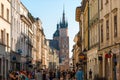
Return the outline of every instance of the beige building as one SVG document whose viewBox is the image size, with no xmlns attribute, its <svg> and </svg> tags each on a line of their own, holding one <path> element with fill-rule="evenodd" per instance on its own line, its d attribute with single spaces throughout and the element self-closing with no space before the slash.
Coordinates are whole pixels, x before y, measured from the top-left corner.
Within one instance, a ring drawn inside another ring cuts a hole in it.
<svg viewBox="0 0 120 80">
<path fill-rule="evenodd" d="M 42 38 L 43 37 L 41 37 L 43 33 L 42 23 L 40 19 L 38 18 L 36 18 L 35 23 L 34 23 L 36 27 L 35 31 L 36 33 L 36 35 L 34 35 L 36 39 L 33 39 L 37 42 L 33 44 L 37 45 L 36 46 L 35 50 L 36 48 L 36 54 L 33 53 L 34 59 L 33 57 L 33 62 L 34 62 L 36 66 L 34 66 L 38 69 L 41 68 L 42 58 L 41 59 L 42 47 L 42 43 L 41 45 L 42 41 L 41 42 Z"/>
<path fill-rule="evenodd" d="M 120 23 L 119 24 L 120 18 L 120 0 L 102 0 L 99 2 L 100 7 L 99 12 L 100 10 L 100 49 L 99 54 L 102 58 L 102 59 L 99 66 L 100 76 L 107 78 L 109 80 L 118 80 L 120 79 L 119 75 L 120 77 L 120 65 L 119 67 L 120 63 L 119 60 L 120 56 L 119 58 L 120 48 L 119 50 L 120 46 L 120 33 L 119 29 Z"/>
<path fill-rule="evenodd" d="M 98 33 L 99 29 L 98 30 L 99 26 L 99 21 L 98 17 L 99 19 L 98 8 L 98 0 L 89 0 L 89 13 L 88 11 L 89 17 L 88 16 L 89 22 L 89 24 L 88 22 L 89 26 L 89 35 L 88 33 L 89 39 L 89 49 L 87 53 L 87 77 L 89 80 L 89 72 L 91 68 L 92 72 L 92 77 L 94 80 L 94 76 L 95 76 L 99 74 L 98 71 L 98 56 L 97 52 L 98 54 L 99 42 L 99 31 Z"/>
<path fill-rule="evenodd" d="M 83 69 L 85 73 L 84 77 L 85 77 L 86 80 L 87 76 L 87 72 L 86 74 L 87 70 L 87 63 L 86 65 L 87 61 L 87 52 L 85 51 L 89 50 L 89 43 L 90 45 L 89 38 L 89 33 L 88 35 L 89 31 L 89 22 L 88 24 L 89 19 L 88 16 L 89 18 L 88 14 L 89 15 L 88 11 L 89 11 L 88 5 L 89 7 L 88 2 L 88 0 L 82 0 L 81 6 L 76 8 L 76 21 L 79 22 L 79 28 L 80 30 L 78 38 L 78 43 L 77 41 L 78 46 L 80 49 L 78 57 L 79 59 L 79 67 L 80 65 Z"/>
<path fill-rule="evenodd" d="M 82 8 L 83 16 L 84 16 L 83 19 L 83 24 L 82 22 L 83 26 L 83 35 L 84 33 L 83 37 L 84 41 L 83 39 L 84 46 L 83 51 L 84 49 L 88 50 L 89 46 L 89 42 L 87 41 L 89 41 L 88 30 L 88 1 L 87 0 L 83 0 L 83 3 L 80 5 L 82 5 L 81 10 Z"/>
<path fill-rule="evenodd" d="M 49 44 L 49 69 L 60 69 L 60 64 L 59 63 L 60 61 L 59 54 L 60 56 L 59 51 L 58 41 L 57 40 L 49 39 L 48 38 Z"/>
<path fill-rule="evenodd" d="M 55 49 L 50 48 L 49 51 L 49 69 L 50 69 L 54 70 L 59 68 L 59 55 L 57 54 L 57 50 Z"/>
<path fill-rule="evenodd" d="M 120 44 L 119 36 L 120 38 L 119 27 L 118 27 L 120 24 L 119 22 L 120 16 L 119 17 L 120 11 L 120 5 L 119 7 L 120 2 L 119 0 L 113 1 L 115 0 L 89 0 L 89 6 L 87 0 L 83 0 L 82 2 L 82 6 L 79 8 L 81 9 L 76 12 L 79 14 L 80 11 L 80 15 L 78 15 L 76 21 L 78 21 L 82 27 L 80 27 L 81 31 L 80 34 L 81 34 L 79 38 L 83 38 L 80 40 L 79 40 L 82 45 L 82 51 L 84 48 L 88 49 L 87 54 L 87 78 L 89 78 L 89 70 L 92 69 L 93 75 L 92 73 L 93 79 L 95 75 L 97 75 L 101 78 L 105 78 L 109 80 L 118 80 L 120 79 L 119 75 L 120 76 L 120 64 L 119 60 Z M 89 27 L 87 28 L 87 24 L 89 24 Z M 73 50 L 74 52 L 75 47 L 75 45 Z M 88 33 L 90 34 L 87 34 L 87 30 L 88 30 Z M 90 7 L 89 8 L 89 9 L 86 8 Z M 78 6 L 77 8 L 79 9 Z M 74 54 L 73 57 L 75 56 Z M 87 15 L 88 13 L 88 17 Z M 87 45 L 88 43 L 88 47 Z M 87 42 L 88 41 L 90 42 Z"/>
<path fill-rule="evenodd" d="M 36 59 L 37 56 L 37 49 L 40 49 L 38 48 L 37 47 L 37 29 L 39 29 L 39 27 L 37 23 L 38 19 L 37 21 L 37 18 L 35 18 L 35 22 L 33 24 L 33 46 L 32 57 L 32 59 L 33 57 L 32 62 L 35 69 L 36 65 L 37 61 L 36 62 L 37 58 Z"/>
<path fill-rule="evenodd" d="M 48 69 L 49 65 L 49 42 L 46 38 L 45 40 L 44 43 L 45 41 L 44 46 L 44 54 L 43 52 L 44 58 L 44 68 L 47 69 Z"/>
<path fill-rule="evenodd" d="M 77 43 L 78 43 L 79 39 L 79 35 L 78 37 L 79 34 L 80 33 L 76 34 L 74 38 L 74 42 L 76 43 L 73 47 L 73 55 L 74 63 L 73 61 L 75 69 L 78 67 L 79 61 L 79 54 L 81 51 L 81 50 Z"/>
<path fill-rule="evenodd" d="M 45 37 L 44 32 L 41 37 L 42 50 L 40 51 L 42 51 L 41 53 L 42 65 L 41 63 L 42 69 L 45 69 L 46 68 L 45 63 Z"/>
<path fill-rule="evenodd" d="M 11 1 L 12 0 L 0 0 L 0 77 L 1 75 L 0 80 L 4 79 L 2 80 L 6 80 L 7 78 L 7 73 L 9 69 L 10 71 L 10 51 L 11 45 L 10 47 L 11 41 L 10 42 L 11 35 L 10 37 L 11 33 L 11 3 L 10 5 Z"/>
</svg>

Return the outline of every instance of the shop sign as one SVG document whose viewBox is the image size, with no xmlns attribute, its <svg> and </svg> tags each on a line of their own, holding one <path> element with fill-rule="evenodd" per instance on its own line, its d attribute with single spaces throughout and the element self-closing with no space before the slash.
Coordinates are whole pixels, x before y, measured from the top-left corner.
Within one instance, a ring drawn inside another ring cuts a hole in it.
<svg viewBox="0 0 120 80">
<path fill-rule="evenodd" d="M 102 56 L 98 56 L 98 60 L 102 61 Z"/>
<path fill-rule="evenodd" d="M 105 58 L 111 58 L 112 56 L 112 55 L 107 53 L 106 55 L 105 53 Z"/>
<path fill-rule="evenodd" d="M 80 54 L 79 57 L 82 61 L 85 57 L 85 55 L 84 54 Z"/>
</svg>

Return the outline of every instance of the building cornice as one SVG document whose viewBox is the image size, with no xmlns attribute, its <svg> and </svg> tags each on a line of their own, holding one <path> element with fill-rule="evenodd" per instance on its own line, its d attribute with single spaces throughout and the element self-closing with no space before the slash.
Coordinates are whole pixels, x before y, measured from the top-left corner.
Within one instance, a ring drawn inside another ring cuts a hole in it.
<svg viewBox="0 0 120 80">
<path fill-rule="evenodd" d="M 26 24 L 30 25 L 31 23 L 24 15 L 20 15 L 21 20 L 25 22 Z"/>
<path fill-rule="evenodd" d="M 10 22 L 1 16 L 0 17 L 1 18 L 6 22 L 9 24 L 12 24 Z"/>
<path fill-rule="evenodd" d="M 80 22 L 80 18 L 81 12 L 81 7 L 77 7 L 76 10 L 76 21 L 79 22 Z"/>
</svg>

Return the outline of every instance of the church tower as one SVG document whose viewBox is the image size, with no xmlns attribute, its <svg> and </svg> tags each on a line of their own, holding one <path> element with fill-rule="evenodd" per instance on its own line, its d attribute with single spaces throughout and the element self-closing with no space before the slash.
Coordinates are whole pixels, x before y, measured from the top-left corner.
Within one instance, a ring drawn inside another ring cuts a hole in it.
<svg viewBox="0 0 120 80">
<path fill-rule="evenodd" d="M 59 58 L 60 65 L 60 69 L 65 70 L 69 69 L 69 42 L 68 29 L 68 23 L 65 19 L 65 12 L 63 8 L 62 22 L 61 20 L 59 24 L 57 24 L 57 29 L 53 35 L 53 39 L 56 40 L 58 40 L 59 48 L 59 56 L 60 60 Z"/>
</svg>

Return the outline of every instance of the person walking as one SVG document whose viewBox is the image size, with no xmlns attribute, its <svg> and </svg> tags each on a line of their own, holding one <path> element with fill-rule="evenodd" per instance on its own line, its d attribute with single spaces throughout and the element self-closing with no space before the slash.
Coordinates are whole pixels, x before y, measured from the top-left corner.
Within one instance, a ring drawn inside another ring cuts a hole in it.
<svg viewBox="0 0 120 80">
<path fill-rule="evenodd" d="M 81 67 L 80 67 L 76 73 L 75 76 L 76 80 L 83 80 L 84 78 L 84 74 Z"/>
<path fill-rule="evenodd" d="M 35 75 L 35 80 L 42 80 L 42 74 L 40 70 L 38 70 Z"/>
<path fill-rule="evenodd" d="M 42 79 L 45 80 L 46 80 L 46 71 L 44 70 L 42 75 Z"/>
<path fill-rule="evenodd" d="M 89 79 L 92 80 L 92 70 L 90 68 L 89 75 Z"/>
</svg>

